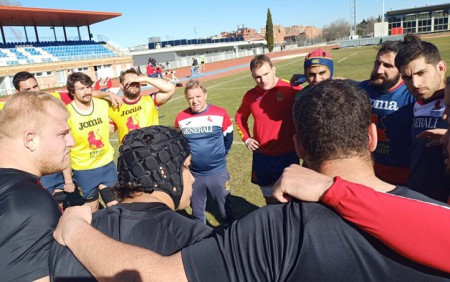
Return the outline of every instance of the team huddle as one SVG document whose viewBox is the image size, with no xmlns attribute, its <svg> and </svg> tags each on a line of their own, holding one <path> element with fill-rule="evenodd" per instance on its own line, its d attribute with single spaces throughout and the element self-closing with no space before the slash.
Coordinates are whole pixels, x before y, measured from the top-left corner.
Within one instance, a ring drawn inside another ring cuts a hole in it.
<svg viewBox="0 0 450 282">
<path fill-rule="evenodd" d="M 92 78 L 82 73 L 72 73 L 67 80 L 67 92 L 41 93 L 35 77 L 23 71 L 14 76 L 14 85 L 18 92 L 7 101 L 0 113 L 0 216 L 3 226 L 0 235 L 0 271 L 4 280 L 58 280 L 63 279 L 181 281 L 284 281 L 289 280 L 352 281 L 435 281 L 450 280 L 448 226 L 450 219 L 447 203 L 450 195 L 450 80 L 445 78 L 446 66 L 435 45 L 408 34 L 402 41 L 386 41 L 379 47 L 369 79 L 362 82 L 333 77 L 334 69 L 330 53 L 317 48 L 304 59 L 304 74 L 294 74 L 290 82 L 277 77 L 276 68 L 267 55 L 257 55 L 250 61 L 250 70 L 256 85 L 245 94 L 235 116 L 237 130 L 252 155 L 251 181 L 259 186 L 267 205 L 236 221 L 230 204 L 231 180 L 226 161 L 233 139 L 233 124 L 226 110 L 207 102 L 208 92 L 199 80 L 190 80 L 185 86 L 184 93 L 188 107 L 177 114 L 173 128 L 159 125 L 158 108 L 171 100 L 176 86 L 164 79 L 139 75 L 132 68 L 119 75 L 123 98 L 111 93 L 92 91 Z M 217 206 L 225 229 L 218 231 L 206 225 L 205 210 L 208 192 Z M 118 130 L 120 148 L 116 167 L 110 134 Z M 141 95 L 141 83 L 150 84 L 159 91 L 147 96 Z M 190 205 L 192 209 L 192 219 L 176 213 Z M 100 197 L 107 207 L 98 211 Z M 250 115 L 254 120 L 252 132 L 249 123 Z"/>
</svg>

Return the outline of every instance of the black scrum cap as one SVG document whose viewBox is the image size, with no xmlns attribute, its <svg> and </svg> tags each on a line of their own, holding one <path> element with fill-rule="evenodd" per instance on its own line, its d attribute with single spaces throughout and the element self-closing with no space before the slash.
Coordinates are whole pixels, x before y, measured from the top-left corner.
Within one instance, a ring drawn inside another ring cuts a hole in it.
<svg viewBox="0 0 450 282">
<path fill-rule="evenodd" d="M 188 143 L 184 136 L 173 129 L 165 126 L 151 126 L 140 129 L 133 130 L 124 137 L 122 145 L 119 150 L 120 154 L 117 165 L 119 183 L 123 184 L 131 182 L 141 185 L 144 192 L 152 192 L 156 190 L 165 192 L 171 196 L 177 209 L 179 204 L 183 190 L 183 182 L 182 178 L 183 164 L 190 152 Z"/>
</svg>

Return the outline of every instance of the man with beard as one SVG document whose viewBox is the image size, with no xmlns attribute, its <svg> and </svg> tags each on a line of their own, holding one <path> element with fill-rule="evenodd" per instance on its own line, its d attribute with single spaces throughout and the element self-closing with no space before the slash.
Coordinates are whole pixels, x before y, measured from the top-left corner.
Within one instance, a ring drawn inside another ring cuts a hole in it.
<svg viewBox="0 0 450 282">
<path fill-rule="evenodd" d="M 406 185 L 408 180 L 409 172 L 411 141 L 410 136 L 410 131 L 412 120 L 412 112 L 405 109 L 404 106 L 414 103 L 414 98 L 408 90 L 402 79 L 399 71 L 395 66 L 395 58 L 401 47 L 402 42 L 396 41 L 387 41 L 383 43 L 376 56 L 370 79 L 360 83 L 359 86 L 366 90 L 371 101 L 372 109 L 372 122 L 377 125 L 378 139 L 378 144 L 376 149 L 373 153 L 374 161 L 374 166 L 376 175 L 383 180 L 396 185 Z"/>
<path fill-rule="evenodd" d="M 167 80 L 151 77 L 141 76 L 133 69 L 129 69 L 120 74 L 120 86 L 124 94 L 123 104 L 119 107 L 110 107 L 109 111 L 109 115 L 112 122 L 111 127 L 112 131 L 119 130 L 119 144 L 121 144 L 124 136 L 133 129 L 138 129 L 152 125 L 159 125 L 158 107 L 164 104 L 170 100 L 175 90 L 175 85 Z M 141 96 L 141 83 L 146 83 L 151 85 L 160 90 L 148 96 Z"/>
<path fill-rule="evenodd" d="M 0 113 L 0 187 L 0 221 L 2 225 L 0 232 L 0 272 L 2 281 L 48 281 L 49 270 L 48 261 L 49 250 L 53 241 L 52 234 L 61 214 L 56 202 L 48 192 L 43 189 L 39 182 L 41 176 L 64 170 L 69 166 L 69 149 L 75 145 L 67 123 L 68 113 L 64 104 L 56 98 L 48 94 L 40 94 L 33 92 L 18 92 L 6 102 L 4 109 Z"/>
<path fill-rule="evenodd" d="M 110 105 L 107 101 L 92 97 L 92 90 L 93 80 L 87 75 L 78 71 L 68 76 L 66 86 L 69 93 L 73 100 L 67 107 L 70 114 L 68 122 L 75 140 L 75 145 L 70 152 L 71 161 L 71 165 L 73 172 L 73 179 L 81 188 L 86 205 L 90 206 L 93 212 L 98 210 L 99 200 L 99 190 L 103 200 L 108 207 L 117 203 L 116 199 L 111 187 L 117 183 L 117 176 L 116 167 L 113 159 L 114 153 L 114 149 L 110 143 L 109 120 L 108 112 Z"/>
<path fill-rule="evenodd" d="M 317 85 L 320 82 L 328 79 L 332 79 L 334 70 L 333 60 L 332 59 L 330 53 L 322 49 L 317 49 L 305 55 L 304 62 L 304 74 L 294 74 L 290 81 L 292 86 L 297 86 L 302 84 L 307 81 L 308 85 L 298 92 L 297 96 L 307 91 L 309 87 Z"/>
<path fill-rule="evenodd" d="M 450 194 L 450 176 L 446 176 L 444 172 L 445 168 L 444 161 L 445 157 L 442 152 L 440 147 L 436 146 L 429 146 L 428 139 L 418 138 L 431 131 L 438 135 L 442 135 L 448 126 L 442 118 L 445 109 L 444 98 L 446 64 L 442 59 L 436 46 L 429 42 L 422 41 L 417 36 L 409 35 L 404 38 L 403 46 L 395 58 L 395 65 L 399 70 L 406 85 L 410 92 L 414 95 L 417 102 L 406 107 L 410 112 L 414 114 L 410 135 L 412 143 L 410 175 L 408 181 L 408 187 L 429 197 L 440 201 L 447 202 Z"/>
</svg>

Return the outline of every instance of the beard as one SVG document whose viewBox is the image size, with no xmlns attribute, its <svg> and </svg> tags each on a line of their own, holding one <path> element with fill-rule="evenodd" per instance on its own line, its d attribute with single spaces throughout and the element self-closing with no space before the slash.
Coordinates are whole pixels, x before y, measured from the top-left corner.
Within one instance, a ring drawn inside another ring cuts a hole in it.
<svg viewBox="0 0 450 282">
<path fill-rule="evenodd" d="M 123 92 L 125 97 L 130 100 L 134 100 L 138 98 L 140 94 L 140 90 L 136 92 L 131 92 L 127 90 L 124 89 Z"/>
<path fill-rule="evenodd" d="M 386 78 L 384 75 L 376 75 L 378 74 L 372 72 L 369 83 L 370 86 L 376 89 L 381 91 L 385 91 L 390 89 L 396 85 L 399 81 L 401 76 L 399 74 L 393 78 L 391 79 Z M 381 83 L 377 80 L 382 79 Z"/>
<path fill-rule="evenodd" d="M 71 165 L 69 157 L 65 159 L 62 161 L 58 161 L 49 157 L 48 155 L 47 155 L 40 158 L 41 170 L 41 174 L 44 175 L 55 174 L 53 173 L 61 172 L 67 168 Z"/>
</svg>

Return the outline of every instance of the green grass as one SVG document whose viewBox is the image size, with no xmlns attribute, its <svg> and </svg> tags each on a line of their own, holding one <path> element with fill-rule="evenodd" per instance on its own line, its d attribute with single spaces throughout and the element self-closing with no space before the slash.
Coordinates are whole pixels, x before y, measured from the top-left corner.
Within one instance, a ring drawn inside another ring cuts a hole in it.
<svg viewBox="0 0 450 282">
<path fill-rule="evenodd" d="M 231 177 L 232 195 L 232 208 L 238 218 L 265 204 L 264 200 L 258 187 L 250 182 L 251 158 L 251 153 L 242 142 L 239 135 L 235 129 L 234 134 L 234 143 L 227 159 Z M 208 101 L 213 104 L 225 108 L 233 120 L 236 112 L 246 91 L 252 88 L 255 84 L 247 69 L 241 73 L 206 82 L 205 82 L 208 92 Z M 348 78 L 356 80 L 365 80 L 369 77 L 377 50 L 375 46 L 366 46 L 362 47 L 332 50 L 331 54 L 333 58 L 335 67 L 334 76 Z M 187 107 L 182 88 L 178 88 L 170 102 L 160 108 L 160 121 L 161 125 L 173 126 L 176 114 Z M 277 69 L 277 76 L 289 80 L 293 73 L 303 73 L 303 57 L 281 61 L 274 61 Z M 444 61 L 450 62 L 450 42 L 449 37 L 428 39 L 438 46 Z M 207 219 L 211 225 L 217 226 L 218 222 L 212 213 L 207 213 Z M 117 141 L 115 145 L 117 149 Z"/>
</svg>

